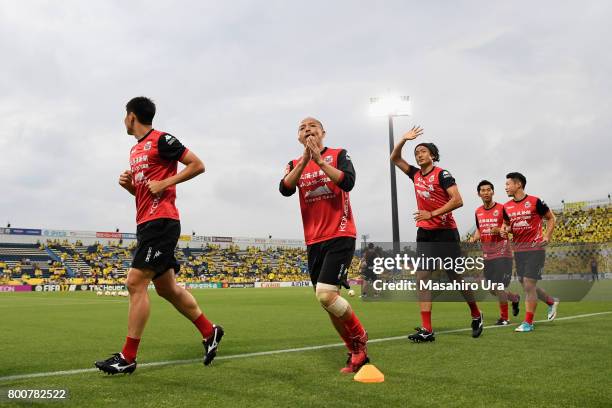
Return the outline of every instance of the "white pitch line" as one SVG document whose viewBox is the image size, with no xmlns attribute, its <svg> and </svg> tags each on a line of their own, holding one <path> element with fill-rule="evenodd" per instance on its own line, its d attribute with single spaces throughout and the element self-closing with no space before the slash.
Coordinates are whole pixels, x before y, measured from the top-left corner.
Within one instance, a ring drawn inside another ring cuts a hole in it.
<svg viewBox="0 0 612 408">
<path fill-rule="evenodd" d="M 215 360 L 227 360 L 280 354 L 309 351 L 346 346 L 343 342 L 323 345 L 286 349 L 247 353 L 216 357 Z M 77 369 L 57 371 L 15 375 L 0 377 L 0 382 L 4 382 L 25 379 L 56 376 L 63 376 L 95 372 L 100 371 L 96 368 L 87 368 L 85 369 Z M 154 367 L 172 365 L 182 365 L 202 362 L 202 358 L 195 359 L 164 361 L 139 364 L 138 368 Z M 604 315 L 612 314 L 612 311 L 600 312 L 562 317 L 554 319 L 555 321 L 576 319 Z M 368 343 L 379 343 L 398 340 L 405 340 L 407 335 L 375 339 L 369 340 Z M 436 332 L 436 334 L 446 334 L 469 331 L 472 328 L 461 328 Z M 518 324 L 514 323 L 506 326 L 499 326 L 495 325 L 489 326 L 485 326 L 486 329 L 491 329 L 515 326 Z M 550 322 L 547 320 L 539 320 L 534 323 L 545 323 Z"/>
</svg>

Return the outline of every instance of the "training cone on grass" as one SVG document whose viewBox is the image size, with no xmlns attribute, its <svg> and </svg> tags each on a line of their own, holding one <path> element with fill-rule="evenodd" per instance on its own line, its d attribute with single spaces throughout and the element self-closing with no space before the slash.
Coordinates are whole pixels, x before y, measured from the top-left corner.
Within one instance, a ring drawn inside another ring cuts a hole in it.
<svg viewBox="0 0 612 408">
<path fill-rule="evenodd" d="M 384 382 L 384 374 L 373 365 L 371 364 L 365 364 L 355 375 L 353 380 L 364 383 L 379 383 Z"/>
</svg>

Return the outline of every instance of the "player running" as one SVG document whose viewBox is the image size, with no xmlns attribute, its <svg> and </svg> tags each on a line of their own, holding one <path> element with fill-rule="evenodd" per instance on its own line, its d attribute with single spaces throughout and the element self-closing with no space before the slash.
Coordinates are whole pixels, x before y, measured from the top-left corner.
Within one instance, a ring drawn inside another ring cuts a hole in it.
<svg viewBox="0 0 612 408">
<path fill-rule="evenodd" d="M 152 121 L 156 111 L 155 104 L 147 97 L 135 97 L 126 104 L 127 113 L 124 121 L 128 134 L 137 138 L 137 143 L 130 151 L 130 169 L 123 172 L 119 178 L 119 184 L 136 198 L 137 243 L 131 267 L 128 272 L 126 282 L 129 293 L 128 327 L 126 340 L 122 351 L 105 360 L 95 362 L 95 367 L 108 374 L 131 373 L 137 368 L 136 357 L 139 344 L 150 313 L 149 298 L 147 288 L 152 280 L 158 295 L 170 302 L 179 312 L 192 321 L 203 337 L 204 353 L 204 364 L 209 365 L 216 356 L 218 346 L 224 334 L 222 327 L 213 324 L 205 317 L 191 293 L 176 284 L 175 275 L 181 269 L 174 255 L 180 232 L 179 214 L 175 204 L 176 184 L 184 182 L 204 172 L 204 164 L 194 153 L 186 148 L 172 135 L 152 128 Z M 178 161 L 187 166 L 177 174 Z"/>
<path fill-rule="evenodd" d="M 326 133 L 320 121 L 314 118 L 308 117 L 301 121 L 298 130 L 298 140 L 305 147 L 302 156 L 289 162 L 279 188 L 282 196 L 292 196 L 298 190 L 307 251 L 309 275 L 315 288 L 316 296 L 322 307 L 327 311 L 334 326 L 349 350 L 349 357 L 345 367 L 340 370 L 344 373 L 356 372 L 369 361 L 367 353 L 367 333 L 356 316 L 350 305 L 340 294 L 340 286 L 346 279 L 355 250 L 356 229 L 348 195 L 355 183 L 355 172 L 350 158 L 345 149 L 324 147 L 323 142 Z"/>
<path fill-rule="evenodd" d="M 360 268 L 362 279 L 362 288 L 360 297 L 364 298 L 368 296 L 368 292 L 370 288 L 375 292 L 372 286 L 372 282 L 375 280 L 376 276 L 373 271 L 374 264 L 374 260 L 379 254 L 373 243 L 369 243 L 367 247 L 363 252 L 363 255 L 360 264 Z"/>
<path fill-rule="evenodd" d="M 538 297 L 548 305 L 547 317 L 549 321 L 554 320 L 557 314 L 559 299 L 550 297 L 543 289 L 537 287 L 537 281 L 542 279 L 542 272 L 545 261 L 545 246 L 550 242 L 555 226 L 555 216 L 546 204 L 536 196 L 527 195 L 524 191 L 526 180 L 525 176 L 517 172 L 511 172 L 506 175 L 506 192 L 512 199 L 504 204 L 504 216 L 505 220 L 504 233 L 511 232 L 514 246 L 514 256 L 517 274 L 526 296 L 525 303 L 526 310 L 525 321 L 514 331 L 521 332 L 530 332 L 534 330 L 533 319 L 536 310 Z M 542 234 L 542 220 L 546 221 L 546 233 Z"/>
<path fill-rule="evenodd" d="M 419 143 L 414 150 L 415 161 L 420 168 L 413 166 L 403 159 L 401 153 L 405 143 L 414 139 L 423 134 L 423 129 L 415 126 L 402 137 L 391 154 L 391 161 L 405 173 L 414 183 L 418 211 L 414 213 L 417 228 L 417 254 L 423 254 L 429 258 L 450 258 L 455 259 L 461 256 L 460 237 L 452 212 L 463 205 L 462 199 L 454 178 L 448 171 L 434 165 L 440 160 L 439 149 L 432 143 Z M 415 333 L 407 337 L 414 342 L 426 342 L 435 340 L 435 335 L 432 328 L 431 319 L 432 304 L 431 299 L 431 291 L 420 287 L 420 283 L 431 280 L 434 267 L 429 267 L 416 272 L 417 279 L 419 283 L 419 296 L 422 326 L 417 328 Z M 476 338 L 480 336 L 483 330 L 483 316 L 475 301 L 473 291 L 469 290 L 460 291 L 469 306 L 472 319 L 471 325 L 472 331 L 472 337 Z M 453 270 L 444 270 L 451 281 L 462 282 L 463 278 Z"/>
<path fill-rule="evenodd" d="M 476 230 L 471 242 L 481 242 L 484 261 L 484 276 L 486 280 L 504 285 L 505 290 L 490 290 L 491 293 L 499 299 L 500 317 L 495 325 L 509 325 L 508 308 L 508 300 L 511 299 L 513 316 L 517 316 L 519 312 L 520 296 L 508 290 L 512 275 L 512 250 L 508 239 L 501 236 L 504 221 L 503 214 L 503 205 L 493 201 L 494 187 L 492 183 L 483 179 L 477 186 L 477 191 L 484 204 L 475 210 Z"/>
</svg>

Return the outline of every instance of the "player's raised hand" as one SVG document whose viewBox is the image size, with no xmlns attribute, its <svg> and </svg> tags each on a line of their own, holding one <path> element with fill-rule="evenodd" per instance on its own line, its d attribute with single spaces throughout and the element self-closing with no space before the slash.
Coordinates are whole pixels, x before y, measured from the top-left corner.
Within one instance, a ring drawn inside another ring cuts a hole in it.
<svg viewBox="0 0 612 408">
<path fill-rule="evenodd" d="M 302 162 L 305 166 L 312 158 L 310 148 L 307 146 L 306 145 L 302 156 Z"/>
<path fill-rule="evenodd" d="M 125 170 L 119 177 L 119 184 L 123 187 L 129 187 L 133 185 L 132 178 L 132 172 L 129 170 Z"/>
<path fill-rule="evenodd" d="M 314 138 L 307 138 L 306 141 L 306 145 L 310 151 L 311 158 L 318 164 L 322 163 L 322 159 L 320 151 L 318 146 Z"/>
<path fill-rule="evenodd" d="M 167 187 L 166 183 L 163 181 L 149 180 L 146 185 L 151 193 L 155 196 L 159 197 L 164 191 Z"/>
<path fill-rule="evenodd" d="M 411 129 L 402 136 L 402 139 L 406 141 L 411 140 L 412 140 L 423 134 L 424 130 L 424 129 L 419 126 L 413 126 Z"/>
</svg>

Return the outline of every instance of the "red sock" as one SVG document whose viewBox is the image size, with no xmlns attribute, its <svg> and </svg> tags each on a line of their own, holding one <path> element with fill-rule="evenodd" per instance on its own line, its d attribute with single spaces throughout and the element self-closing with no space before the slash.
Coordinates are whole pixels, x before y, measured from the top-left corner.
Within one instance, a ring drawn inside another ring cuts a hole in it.
<svg viewBox="0 0 612 408">
<path fill-rule="evenodd" d="M 504 320 L 508 320 L 508 303 L 506 302 L 500 302 L 500 303 L 501 318 Z"/>
<path fill-rule="evenodd" d="M 212 323 L 208 320 L 206 318 L 203 313 L 196 319 L 193 322 L 196 327 L 200 332 L 202 335 L 203 339 L 206 339 L 212 335 L 214 331 Z"/>
<path fill-rule="evenodd" d="M 337 317 L 331 314 L 329 314 L 331 320 L 339 335 L 342 339 L 344 343 L 349 350 L 350 351 L 352 347 L 352 341 L 350 336 L 343 322 Z"/>
<path fill-rule="evenodd" d="M 359 320 L 353 311 L 351 315 L 348 319 L 343 322 L 349 336 L 354 337 L 363 335 L 365 331 Z"/>
<path fill-rule="evenodd" d="M 545 301 L 545 302 L 548 306 L 552 306 L 554 304 L 554 300 L 551 296 L 547 295 Z"/>
<path fill-rule="evenodd" d="M 530 324 L 533 324 L 533 320 L 534 314 L 533 312 L 526 312 L 525 321 Z"/>
<path fill-rule="evenodd" d="M 421 313 L 422 327 L 426 329 L 427 331 L 432 332 L 431 315 L 431 311 L 421 311 Z"/>
<path fill-rule="evenodd" d="M 480 315 L 481 314 L 476 302 L 467 302 L 468 305 L 470 309 L 472 319 L 473 318 L 478 318 Z"/>
<path fill-rule="evenodd" d="M 132 363 L 136 359 L 138 347 L 140 342 L 140 339 L 133 338 L 128 336 L 126 337 L 126 341 L 122 350 L 122 354 L 124 358 L 128 363 Z"/>
<path fill-rule="evenodd" d="M 352 349 L 352 340 L 350 336 L 349 337 L 348 332 L 344 332 L 346 333 L 340 334 L 340 335 L 345 345 L 350 352 Z"/>
</svg>

